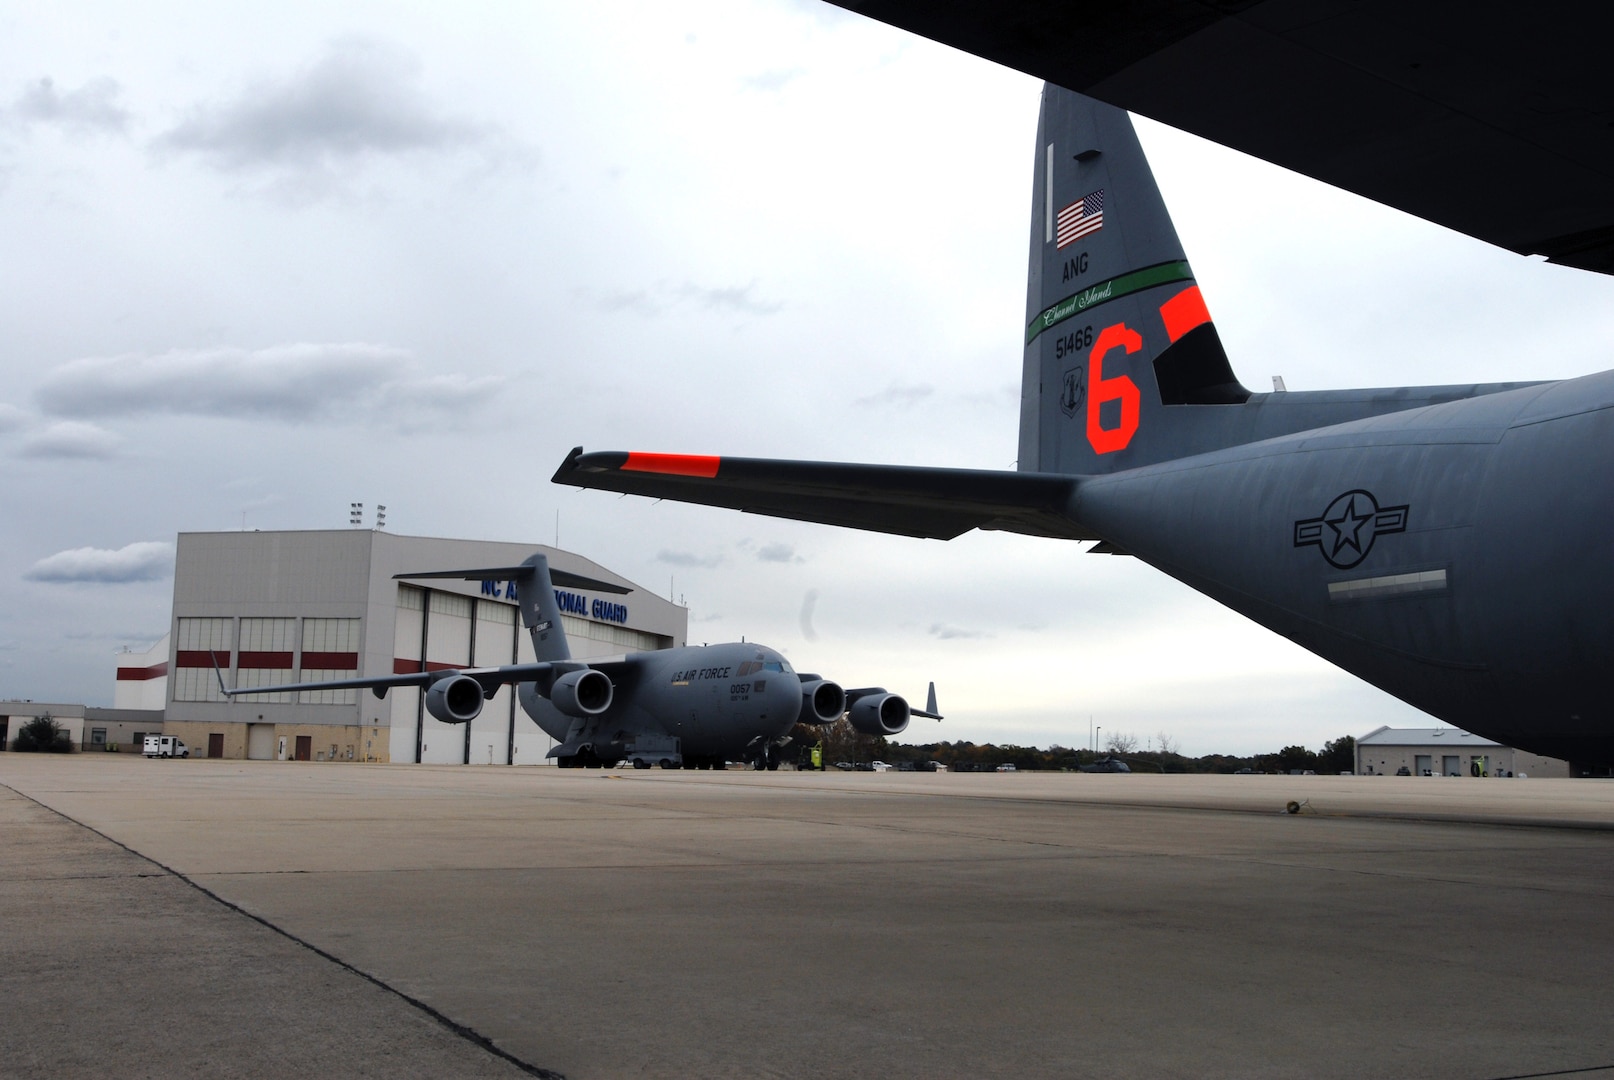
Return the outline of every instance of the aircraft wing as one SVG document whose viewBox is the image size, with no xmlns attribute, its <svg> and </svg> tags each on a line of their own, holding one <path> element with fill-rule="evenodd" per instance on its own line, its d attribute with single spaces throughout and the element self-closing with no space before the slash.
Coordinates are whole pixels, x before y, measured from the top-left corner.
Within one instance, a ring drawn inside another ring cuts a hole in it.
<svg viewBox="0 0 1614 1080">
<path fill-rule="evenodd" d="M 548 675 L 595 666 L 581 661 L 541 662 L 490 667 L 446 668 L 381 676 L 236 688 L 224 688 L 222 674 L 218 673 L 220 690 L 227 697 L 267 693 L 359 688 L 371 690 L 379 698 L 389 689 L 396 687 L 410 687 L 425 688 L 443 677 L 463 675 L 473 678 L 487 690 L 506 684 L 535 681 Z"/>
<path fill-rule="evenodd" d="M 937 711 L 934 682 L 929 687 L 929 697 L 925 708 L 919 708 L 909 704 L 908 709 L 910 715 L 923 717 L 940 721 L 946 718 Z M 884 695 L 888 692 L 882 687 L 845 689 L 846 702 L 849 707 L 862 697 L 873 695 Z"/>
<path fill-rule="evenodd" d="M 1614 96 L 1608 79 L 1602 7 L 1585 0 L 1545 0 L 1527 7 L 1491 2 L 1369 0 L 1325 5 L 1306 0 L 1151 0 L 1080 8 L 1032 0 L 829 0 L 841 6 L 1231 147 L 1505 248 L 1596 272 L 1614 273 Z"/>
<path fill-rule="evenodd" d="M 1064 514 L 1077 482 L 1073 477 L 1034 473 L 609 451 L 589 453 L 575 447 L 551 479 L 556 483 L 731 508 L 753 513 L 917 537 L 950 539 L 976 527 L 1070 539 L 1098 539 Z"/>
</svg>

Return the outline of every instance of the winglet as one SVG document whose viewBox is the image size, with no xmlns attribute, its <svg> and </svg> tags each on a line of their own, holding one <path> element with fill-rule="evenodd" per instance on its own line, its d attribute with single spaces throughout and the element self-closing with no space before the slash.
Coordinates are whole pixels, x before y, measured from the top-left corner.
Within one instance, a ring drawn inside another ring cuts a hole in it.
<svg viewBox="0 0 1614 1080">
<path fill-rule="evenodd" d="M 933 681 L 929 683 L 926 708 L 922 710 L 910 707 L 911 714 L 934 719 L 939 721 L 945 718 L 938 711 L 935 683 Z"/>
<path fill-rule="evenodd" d="M 226 688 L 222 677 L 222 673 L 217 661 L 216 652 L 210 649 L 209 652 L 209 657 L 215 671 L 216 676 L 221 694 L 224 696 L 227 702 L 232 702 L 236 692 Z"/>
</svg>

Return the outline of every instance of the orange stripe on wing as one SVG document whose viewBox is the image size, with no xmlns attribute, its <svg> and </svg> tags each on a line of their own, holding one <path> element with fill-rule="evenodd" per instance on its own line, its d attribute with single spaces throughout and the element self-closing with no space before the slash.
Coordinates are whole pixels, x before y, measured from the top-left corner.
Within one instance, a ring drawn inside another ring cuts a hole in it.
<svg viewBox="0 0 1614 1080">
<path fill-rule="evenodd" d="M 668 454 L 631 452 L 620 468 L 624 471 L 632 471 L 711 478 L 717 475 L 721 458 L 717 456 Z"/>
<path fill-rule="evenodd" d="M 1173 344 L 1190 331 L 1202 324 L 1210 322 L 1211 318 L 1198 286 L 1194 285 L 1178 293 L 1159 308 L 1169 339 Z"/>
</svg>

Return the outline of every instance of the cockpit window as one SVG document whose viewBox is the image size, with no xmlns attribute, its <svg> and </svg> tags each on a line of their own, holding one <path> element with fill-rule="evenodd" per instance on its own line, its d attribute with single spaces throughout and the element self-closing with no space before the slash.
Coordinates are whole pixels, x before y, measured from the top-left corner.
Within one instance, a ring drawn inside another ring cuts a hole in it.
<svg viewBox="0 0 1614 1080">
<path fill-rule="evenodd" d="M 763 670 L 785 673 L 794 673 L 788 663 L 781 660 L 782 661 L 768 661 L 763 664 Z"/>
</svg>

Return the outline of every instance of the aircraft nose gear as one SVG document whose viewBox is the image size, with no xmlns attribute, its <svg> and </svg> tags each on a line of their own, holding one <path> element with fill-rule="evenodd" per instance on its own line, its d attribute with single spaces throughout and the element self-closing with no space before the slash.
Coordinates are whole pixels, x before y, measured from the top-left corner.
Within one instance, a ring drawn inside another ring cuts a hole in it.
<svg viewBox="0 0 1614 1080">
<path fill-rule="evenodd" d="M 790 736 L 785 736 L 777 742 L 770 740 L 761 740 L 753 744 L 752 755 L 749 759 L 754 768 L 758 770 L 777 771 L 780 765 L 782 758 L 781 748 L 790 741 Z"/>
</svg>

